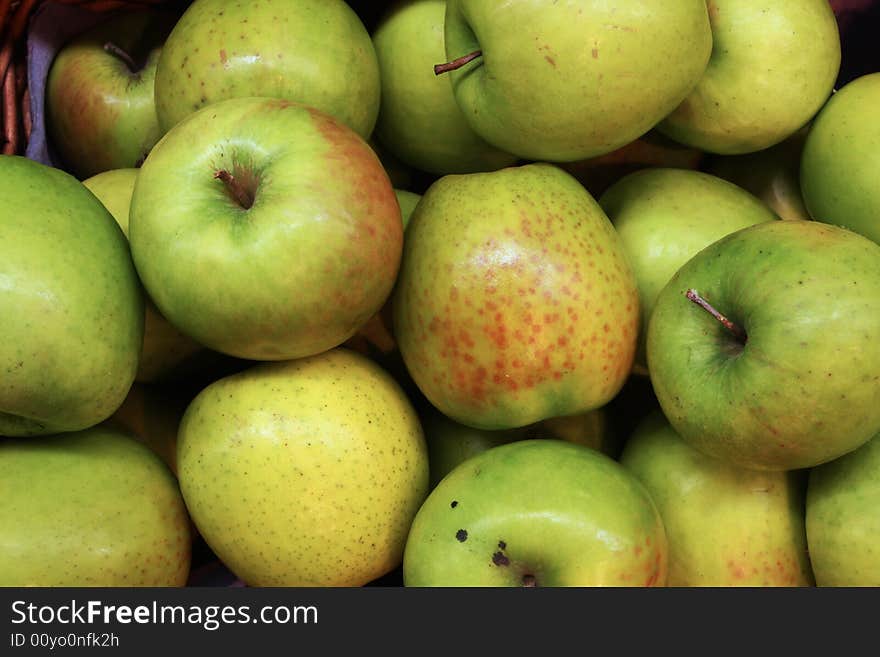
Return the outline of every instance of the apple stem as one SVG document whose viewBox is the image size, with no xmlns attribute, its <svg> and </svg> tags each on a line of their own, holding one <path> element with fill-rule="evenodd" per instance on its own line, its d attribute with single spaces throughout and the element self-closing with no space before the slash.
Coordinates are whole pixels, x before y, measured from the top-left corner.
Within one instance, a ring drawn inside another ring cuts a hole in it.
<svg viewBox="0 0 880 657">
<path fill-rule="evenodd" d="M 694 289 L 688 289 L 686 295 L 688 299 L 705 310 L 734 335 L 739 342 L 745 344 L 747 337 L 746 332 L 738 325 L 719 312 Z"/>
<path fill-rule="evenodd" d="M 456 70 L 462 67 L 471 61 L 482 55 L 482 50 L 476 50 L 476 51 L 453 60 L 442 64 L 438 64 L 434 66 L 434 72 L 436 76 L 446 72 Z"/>
<path fill-rule="evenodd" d="M 537 581 L 535 576 L 530 574 L 525 574 L 522 578 L 522 587 L 537 587 Z"/>
<path fill-rule="evenodd" d="M 103 47 L 105 51 L 115 56 L 124 62 L 132 73 L 136 73 L 138 69 L 137 65 L 131 56 L 127 52 L 117 45 L 111 42 L 106 42 Z"/>
<path fill-rule="evenodd" d="M 242 208 L 246 210 L 251 208 L 254 202 L 254 195 L 231 174 L 225 170 L 220 170 L 215 173 L 214 178 L 220 180 L 224 185 L 233 198 Z"/>
</svg>

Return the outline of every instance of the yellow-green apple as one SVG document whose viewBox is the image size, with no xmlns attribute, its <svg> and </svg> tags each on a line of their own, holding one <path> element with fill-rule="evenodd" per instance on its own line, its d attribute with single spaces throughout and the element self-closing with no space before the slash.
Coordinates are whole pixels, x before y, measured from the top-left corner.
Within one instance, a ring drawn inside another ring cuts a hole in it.
<svg viewBox="0 0 880 657">
<path fill-rule="evenodd" d="M 154 98 L 154 83 L 158 59 L 163 44 L 174 23 L 174 15 L 163 11 L 145 10 L 123 13 L 110 17 L 63 46 L 54 59 L 48 74 L 45 93 L 46 125 L 53 146 L 69 171 L 83 179 L 105 170 L 134 167 L 142 161 L 161 135 Z"/>
<path fill-rule="evenodd" d="M 811 562 L 818 586 L 844 587 L 865 586 L 880 587 L 880 553 L 877 546 L 877 537 L 880 533 L 880 433 L 861 447 L 831 462 L 812 469 L 809 474 L 806 511 L 806 529 Z"/>
<path fill-rule="evenodd" d="M 777 219 L 776 215 L 761 201 L 736 185 L 706 173 L 676 168 L 648 168 L 627 175 L 613 185 L 599 198 L 599 202 L 616 229 L 635 274 L 639 292 L 642 322 L 636 359 L 636 372 L 646 374 L 645 334 L 656 297 L 678 268 L 703 248 L 726 235 L 748 226 Z"/>
<path fill-rule="evenodd" d="M 4 527 L 0 552 L 0 586 L 83 587 L 184 586 L 190 570 L 191 540 L 189 519 L 176 480 L 164 463 L 149 449 L 123 433 L 104 427 L 94 427 L 76 432 L 31 438 L 0 440 L 0 526 Z"/>
<path fill-rule="evenodd" d="M 880 187 L 877 182 L 880 177 L 880 123 L 877 119 L 877 109 L 880 104 L 880 72 L 862 76 L 848 83 L 835 94 L 822 109 L 811 126 L 805 142 L 801 163 L 801 185 L 807 209 L 814 220 L 845 226 L 880 243 Z"/>
<path fill-rule="evenodd" d="M 420 170 L 436 174 L 461 173 L 495 170 L 515 163 L 518 158 L 488 144 L 473 132 L 458 106 L 448 77 L 434 75 L 433 65 L 444 60 L 444 22 L 447 0 L 410 0 L 390 5 L 372 36 L 380 70 L 381 102 L 374 135 L 385 147 L 403 161 Z"/>
<path fill-rule="evenodd" d="M 143 336 L 143 296 L 123 232 L 103 206 L 85 186 L 68 173 L 19 156 L 0 156 L 0 291 L 0 371 L 4 372 L 0 389 L 0 435 L 19 436 L 56 433 L 84 429 L 105 420 L 121 405 L 134 379 Z"/>
<path fill-rule="evenodd" d="M 183 334 L 163 317 L 149 297 L 145 295 L 144 338 L 135 379 L 141 382 L 154 382 L 166 376 L 187 359 L 204 347 Z M 134 168 L 127 168 L 105 171 L 88 178 L 82 182 L 102 203 L 112 215 L 127 236 L 130 205 L 138 170 Z"/>
<path fill-rule="evenodd" d="M 643 485 L 616 461 L 590 448 L 557 440 L 524 440 L 491 448 L 461 463 L 435 487 L 418 511 L 407 539 L 403 565 L 405 586 L 662 586 L 666 583 L 668 550 L 662 519 Z"/>
<path fill-rule="evenodd" d="M 680 268 L 658 296 L 648 328 L 647 353 L 651 382 L 665 415 L 684 440 L 705 453 L 752 469 L 785 470 L 813 467 L 856 449 L 880 430 L 880 245 L 854 232 L 814 221 L 772 221 L 742 229 L 706 247 Z"/>
<path fill-rule="evenodd" d="M 160 311 L 179 330 L 207 347 L 236 357 L 257 360 L 282 360 L 320 353 L 344 342 L 383 305 L 394 284 L 402 251 L 403 231 L 400 208 L 390 182 L 375 153 L 355 132 L 323 112 L 292 101 L 268 98 L 241 98 L 217 102 L 187 117 L 162 138 L 140 169 L 132 198 L 129 232 L 132 254 L 145 289 Z"/>
<path fill-rule="evenodd" d="M 478 135 L 500 149 L 530 160 L 573 161 L 613 151 L 641 136 L 680 104 L 700 80 L 712 50 L 712 36 L 704 0 L 675 0 L 652 4 L 639 0 L 620 0 L 614 3 L 573 0 L 561 3 L 549 0 L 448 0 L 445 21 L 445 50 L 449 63 L 434 70 L 451 76 L 454 94 L 466 120 Z M 663 74 L 658 76 L 658 62 L 663 62 Z"/>
<path fill-rule="evenodd" d="M 218 557 L 247 584 L 257 586 L 362 586 L 399 566 L 410 525 L 428 490 L 428 463 L 424 437 L 414 408 L 396 382 L 373 361 L 340 347 L 309 358 L 277 363 L 265 363 L 208 385 L 188 406 L 179 430 L 178 471 L 182 493 L 197 528 Z"/>
<path fill-rule="evenodd" d="M 572 415 L 600 407 L 614 397 L 631 371 L 638 331 L 639 305 L 635 279 L 620 238 L 600 206 L 573 177 L 549 163 L 535 163 L 486 173 L 447 175 L 430 186 L 417 206 L 407 229 L 402 263 L 393 299 L 394 334 L 407 369 L 420 390 L 437 409 L 456 421 L 478 428 L 499 429 L 521 426 L 554 416 Z"/>
<path fill-rule="evenodd" d="M 783 220 L 807 220 L 811 219 L 804 202 L 801 190 L 799 172 L 803 147 L 808 129 L 804 128 L 779 144 L 756 152 L 739 155 L 718 155 L 707 158 L 705 165 L 707 172 L 734 183 L 753 194 L 769 206 Z"/>
<path fill-rule="evenodd" d="M 811 586 L 814 582 L 807 552 L 804 512 L 805 478 L 802 471 L 774 472 L 745 469 L 705 455 L 682 440 L 658 410 L 643 420 L 629 439 L 619 461 L 645 485 L 662 518 L 668 542 L 668 586 L 686 587 L 705 586 Z"/>
<path fill-rule="evenodd" d="M 827 0 L 777 0 L 771 3 L 761 0 L 707 0 L 712 36 L 712 54 L 701 80 L 683 103 L 657 125 L 657 129 L 674 139 L 708 152 L 724 154 L 741 154 L 762 150 L 782 141 L 807 124 L 831 94 L 841 63 L 840 35 L 834 14 Z"/>
<path fill-rule="evenodd" d="M 343 0 L 264 0 L 259 3 L 237 0 L 194 0 L 175 24 L 159 59 L 155 85 L 155 98 L 160 126 L 165 133 L 189 114 L 207 105 L 224 99 L 256 96 L 286 99 L 306 104 L 334 117 L 364 138 L 369 137 L 376 122 L 380 98 L 379 68 L 370 35 L 355 12 Z"/>
</svg>

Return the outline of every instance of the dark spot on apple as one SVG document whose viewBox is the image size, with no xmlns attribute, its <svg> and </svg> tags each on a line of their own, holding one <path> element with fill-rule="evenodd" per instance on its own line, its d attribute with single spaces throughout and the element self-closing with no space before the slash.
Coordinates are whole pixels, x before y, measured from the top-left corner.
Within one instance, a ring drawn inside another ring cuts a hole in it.
<svg viewBox="0 0 880 657">
<path fill-rule="evenodd" d="M 460 542 L 464 542 L 468 539 L 468 535 L 467 531 L 463 529 L 459 529 L 456 533 L 456 539 Z"/>
<path fill-rule="evenodd" d="M 451 508 L 456 508 L 458 504 L 458 501 L 454 500 L 451 503 Z"/>
<path fill-rule="evenodd" d="M 537 587 L 537 581 L 535 576 L 531 574 L 524 574 L 522 578 L 522 583 L 523 587 Z"/>
<path fill-rule="evenodd" d="M 498 543 L 498 546 L 500 550 L 505 550 L 506 548 L 506 542 L 502 540 L 501 539 Z"/>
<path fill-rule="evenodd" d="M 492 556 L 493 563 L 497 566 L 509 566 L 510 562 L 509 558 L 500 551 L 496 551 Z"/>
</svg>

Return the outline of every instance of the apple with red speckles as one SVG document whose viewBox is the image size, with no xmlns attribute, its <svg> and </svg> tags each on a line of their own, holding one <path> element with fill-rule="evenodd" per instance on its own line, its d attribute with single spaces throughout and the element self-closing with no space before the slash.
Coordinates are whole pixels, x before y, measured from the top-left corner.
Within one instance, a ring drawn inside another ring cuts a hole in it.
<svg viewBox="0 0 880 657">
<path fill-rule="evenodd" d="M 371 135 L 379 111 L 380 93 L 379 67 L 371 38 L 357 14 L 342 0 L 261 0 L 194 0 L 186 9 L 169 36 L 158 63 L 155 86 L 156 107 L 160 125 L 165 132 L 194 111 L 221 100 L 255 96 L 279 98 L 301 102 L 329 114 L 366 139 Z"/>
<path fill-rule="evenodd" d="M 163 316 L 181 331 L 207 347 L 238 358 L 258 360 L 283 360 L 316 354 L 341 344 L 382 307 L 394 284 L 402 251 L 403 229 L 400 207 L 389 179 L 373 150 L 352 130 L 318 109 L 272 97 L 223 100 L 189 116 L 167 133 L 148 156 L 137 178 L 131 202 L 129 232 L 132 255 L 144 286 Z"/>
<path fill-rule="evenodd" d="M 646 488 L 628 471 L 611 458 L 585 446 L 554 440 L 534 439 L 494 447 L 460 464 L 433 489 L 415 516 L 404 550 L 403 571 L 405 586 L 664 586 L 667 577 L 668 549 L 664 524 Z"/>
<path fill-rule="evenodd" d="M 421 199 L 409 223 L 402 262 L 393 300 L 394 332 L 404 362 L 416 385 L 434 406 L 454 420 L 478 428 L 499 429 L 523 426 L 551 417 L 577 414 L 601 407 L 617 394 L 632 369 L 639 322 L 639 302 L 634 275 L 618 234 L 598 204 L 571 175 L 551 164 L 536 163 L 487 173 L 448 175 L 432 184 Z"/>
<path fill-rule="evenodd" d="M 705 455 L 683 441 L 658 410 L 643 420 L 629 439 L 619 461 L 646 486 L 662 517 L 668 541 L 669 555 L 668 586 L 811 586 L 814 582 L 808 555 L 804 513 L 805 478 L 803 471 L 771 472 L 745 469 Z"/>
</svg>

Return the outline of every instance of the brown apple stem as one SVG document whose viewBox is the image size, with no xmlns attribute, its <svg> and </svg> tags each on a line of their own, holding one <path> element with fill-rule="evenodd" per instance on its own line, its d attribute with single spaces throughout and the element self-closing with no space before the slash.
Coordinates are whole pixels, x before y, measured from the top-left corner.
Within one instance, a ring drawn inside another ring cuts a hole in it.
<svg viewBox="0 0 880 657">
<path fill-rule="evenodd" d="M 537 581 L 535 576 L 530 574 L 525 574 L 522 578 L 522 587 L 537 587 Z"/>
<path fill-rule="evenodd" d="M 131 56 L 127 52 L 117 45 L 111 42 L 106 42 L 103 47 L 105 51 L 115 56 L 124 62 L 132 73 L 136 73 L 138 69 L 137 65 Z"/>
<path fill-rule="evenodd" d="M 439 75 L 446 72 L 456 70 L 462 67 L 471 61 L 482 55 L 482 50 L 477 50 L 469 54 L 445 63 L 435 65 L 434 68 L 435 75 Z"/>
<path fill-rule="evenodd" d="M 214 178 L 223 182 L 227 190 L 235 201 L 245 210 L 250 209 L 254 202 L 254 194 L 230 173 L 225 170 L 220 170 L 215 173 Z"/>
<path fill-rule="evenodd" d="M 744 345 L 747 338 L 746 332 L 740 327 L 717 310 L 694 289 L 688 289 L 686 295 L 688 299 L 705 310 L 711 315 L 729 331 L 733 334 L 736 339 Z"/>
</svg>

